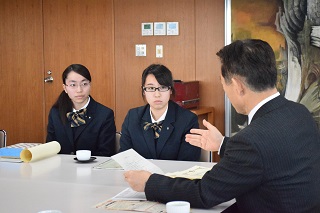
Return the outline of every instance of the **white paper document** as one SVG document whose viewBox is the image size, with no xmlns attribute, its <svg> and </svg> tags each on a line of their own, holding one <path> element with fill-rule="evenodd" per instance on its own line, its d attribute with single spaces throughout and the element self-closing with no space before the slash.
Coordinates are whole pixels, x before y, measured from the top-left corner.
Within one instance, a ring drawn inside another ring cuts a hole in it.
<svg viewBox="0 0 320 213">
<path fill-rule="evenodd" d="M 159 167 L 152 163 L 148 160 L 143 157 L 134 150 L 133 149 L 129 149 L 129 150 L 124 151 L 110 157 L 113 159 L 119 164 L 120 164 L 123 169 L 127 171 L 130 170 L 145 170 L 151 172 L 151 173 L 164 174 L 164 173 Z"/>
<path fill-rule="evenodd" d="M 109 159 L 108 160 L 97 165 L 92 168 L 96 169 L 104 169 L 119 170 L 123 170 L 123 169 L 116 161 L 111 158 Z"/>
<path fill-rule="evenodd" d="M 194 166 L 186 170 L 174 172 L 172 173 L 167 173 L 164 175 L 174 178 L 179 177 L 191 179 L 201 179 L 204 175 L 204 174 L 212 169 L 213 168 L 198 166 Z"/>
<path fill-rule="evenodd" d="M 95 204 L 95 208 L 100 208 L 108 210 L 135 211 L 139 212 L 158 213 L 164 213 L 166 208 L 165 204 L 155 202 L 147 201 L 146 197 L 144 192 L 137 192 L 130 188 L 125 189 L 113 197 L 96 205 Z M 152 173 L 164 174 L 164 173 L 160 168 L 147 159 L 138 154 L 135 150 L 130 149 L 112 156 L 110 157 L 121 166 L 125 171 L 132 170 L 144 170 L 148 171 Z M 193 179 L 201 179 L 204 174 L 212 168 L 198 166 L 194 166 L 189 169 L 172 173 L 168 173 L 164 175 L 166 175 L 174 178 L 177 177 L 183 177 Z"/>
<path fill-rule="evenodd" d="M 146 200 L 146 197 L 144 192 L 140 192 L 134 191 L 134 190 L 130 188 L 126 188 L 126 189 L 122 191 L 110 199 L 113 200 Z"/>
<path fill-rule="evenodd" d="M 140 201 L 134 200 L 136 201 L 130 200 L 109 200 L 98 204 L 93 207 L 96 208 L 117 211 L 133 211 L 137 212 L 156 213 L 165 213 L 166 211 L 166 205 L 161 203 L 149 201 Z"/>
</svg>

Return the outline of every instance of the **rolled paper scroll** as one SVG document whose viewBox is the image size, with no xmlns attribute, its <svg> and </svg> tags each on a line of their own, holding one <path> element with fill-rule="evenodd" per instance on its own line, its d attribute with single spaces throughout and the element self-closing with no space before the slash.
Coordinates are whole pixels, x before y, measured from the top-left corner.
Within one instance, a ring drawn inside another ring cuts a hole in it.
<svg viewBox="0 0 320 213">
<path fill-rule="evenodd" d="M 56 141 L 52 141 L 50 142 L 33 147 L 26 149 L 22 150 L 20 154 L 20 157 L 23 162 L 31 162 L 46 158 L 53 156 L 60 152 L 61 148 L 60 144 Z"/>
</svg>

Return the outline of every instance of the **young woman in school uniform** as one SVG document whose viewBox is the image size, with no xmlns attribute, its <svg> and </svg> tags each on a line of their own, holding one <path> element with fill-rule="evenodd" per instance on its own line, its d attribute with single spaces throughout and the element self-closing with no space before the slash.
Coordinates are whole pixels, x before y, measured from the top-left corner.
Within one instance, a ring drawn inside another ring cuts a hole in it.
<svg viewBox="0 0 320 213">
<path fill-rule="evenodd" d="M 51 109 L 49 115 L 46 142 L 57 141 L 61 144 L 60 154 L 75 154 L 77 150 L 91 150 L 91 155 L 102 156 L 110 156 L 115 154 L 115 137 L 116 129 L 114 119 L 114 112 L 109 108 L 97 102 L 90 96 L 91 82 L 91 76 L 89 70 L 84 66 L 80 64 L 72 64 L 65 69 L 62 75 L 63 85 L 63 90 Z"/>
<path fill-rule="evenodd" d="M 199 128 L 198 119 L 196 115 L 188 110 L 181 107 L 170 99 L 171 95 L 174 95 L 175 91 L 173 84 L 173 79 L 171 71 L 163 65 L 159 64 L 152 64 L 143 71 L 142 76 L 142 85 L 141 89 L 143 97 L 148 104 L 137 108 L 130 109 L 126 116 L 122 126 L 120 142 L 120 152 L 127 150 L 131 148 L 147 159 L 179 160 L 188 161 L 198 161 L 200 157 L 201 149 L 191 145 L 185 141 L 185 135 L 193 128 Z"/>
</svg>

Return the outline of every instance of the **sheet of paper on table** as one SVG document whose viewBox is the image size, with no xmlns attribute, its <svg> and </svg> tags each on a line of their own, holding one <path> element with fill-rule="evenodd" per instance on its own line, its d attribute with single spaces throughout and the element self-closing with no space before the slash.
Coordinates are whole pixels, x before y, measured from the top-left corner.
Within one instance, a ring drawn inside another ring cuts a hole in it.
<svg viewBox="0 0 320 213">
<path fill-rule="evenodd" d="M 113 200 L 139 200 L 143 201 L 141 200 L 146 200 L 146 197 L 144 192 L 140 192 L 134 191 L 134 190 L 130 188 L 126 188 L 126 189 L 122 191 L 110 199 Z"/>
<path fill-rule="evenodd" d="M 161 203 L 149 201 L 128 200 L 109 200 L 104 202 L 103 202 L 96 205 L 95 208 L 101 208 L 107 210 L 127 211 L 147 212 L 148 213 L 162 213 L 166 212 L 166 205 Z"/>
<path fill-rule="evenodd" d="M 173 178 L 180 177 L 191 179 L 201 179 L 204 175 L 207 172 L 211 170 L 212 169 L 208 167 L 198 166 L 194 166 L 190 168 L 182 171 L 179 171 L 171 173 L 166 173 L 165 175 Z"/>
<path fill-rule="evenodd" d="M 93 169 L 114 169 L 123 170 L 123 169 L 116 161 L 111 158 L 110 159 L 95 166 L 93 166 Z"/>
<path fill-rule="evenodd" d="M 130 170 L 145 170 L 151 172 L 151 173 L 164 174 L 164 173 L 159 167 L 152 163 L 148 160 L 143 157 L 134 150 L 133 149 L 129 149 L 129 150 L 124 151 L 110 157 L 113 159 L 119 164 L 120 164 L 123 169 L 127 171 Z"/>
<path fill-rule="evenodd" d="M 165 212 L 165 204 L 155 202 L 147 201 L 146 197 L 144 192 L 137 192 L 130 188 L 127 188 L 108 200 L 95 205 L 95 208 L 101 208 L 109 210 L 137 211 L 155 213 L 161 213 Z M 140 155 L 133 149 L 130 149 L 112 156 L 110 157 L 116 162 L 125 170 L 146 170 L 152 173 L 165 174 L 162 170 L 151 162 Z M 206 167 L 198 166 L 194 166 L 186 170 L 169 173 L 164 175 L 175 178 L 178 177 L 182 177 L 192 179 L 201 179 L 205 173 L 212 168 Z"/>
</svg>

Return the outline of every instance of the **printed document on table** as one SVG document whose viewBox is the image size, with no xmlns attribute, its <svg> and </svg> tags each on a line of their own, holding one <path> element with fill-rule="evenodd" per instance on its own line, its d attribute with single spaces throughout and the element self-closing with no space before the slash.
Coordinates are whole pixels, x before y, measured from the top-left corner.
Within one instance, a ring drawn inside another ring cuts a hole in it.
<svg viewBox="0 0 320 213">
<path fill-rule="evenodd" d="M 100 208 L 108 210 L 123 211 L 133 211 L 151 213 L 164 213 L 166 208 L 165 204 L 149 201 L 146 200 L 146 197 L 144 192 L 137 192 L 133 190 L 130 188 L 126 188 L 126 189 L 122 191 L 118 194 L 110 199 L 95 205 L 95 208 Z"/>
<path fill-rule="evenodd" d="M 129 150 L 124 151 L 110 157 L 113 159 L 119 164 L 120 164 L 123 169 L 127 171 L 130 170 L 145 170 L 151 172 L 151 173 L 164 174 L 164 173 L 159 167 L 152 163 L 151 162 L 140 155 L 134 150 L 133 149 L 129 149 Z"/>
<path fill-rule="evenodd" d="M 162 203 L 155 202 L 149 201 L 129 200 L 108 200 L 103 202 L 102 202 L 94 206 L 94 208 L 117 211 L 133 211 L 137 212 L 156 213 L 162 213 L 166 212 L 166 205 Z"/>
<path fill-rule="evenodd" d="M 126 188 L 126 189 L 122 191 L 110 199 L 113 200 L 146 200 L 146 197 L 144 192 L 140 192 L 134 191 L 134 190 L 130 188 Z"/>
<path fill-rule="evenodd" d="M 99 164 L 95 166 L 92 167 L 95 169 L 109 169 L 114 170 L 118 169 L 119 170 L 123 170 L 123 169 L 116 161 L 111 158 L 107 160 L 106 161 Z"/>
<path fill-rule="evenodd" d="M 198 166 L 194 166 L 186 170 L 174 172 L 172 173 L 166 173 L 165 175 L 173 178 L 180 177 L 191 179 L 201 179 L 204 175 L 207 172 L 211 170 L 211 168 L 207 167 Z"/>
</svg>

